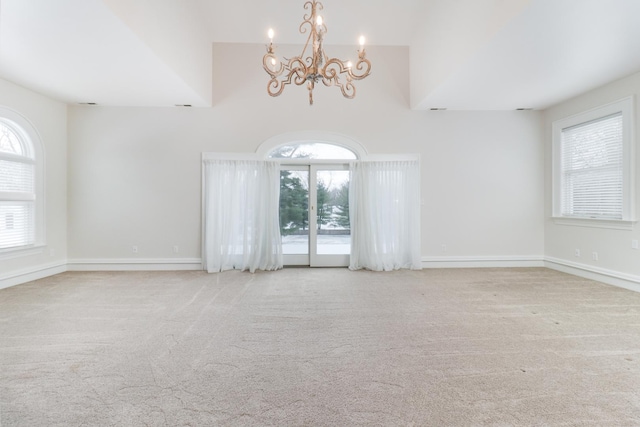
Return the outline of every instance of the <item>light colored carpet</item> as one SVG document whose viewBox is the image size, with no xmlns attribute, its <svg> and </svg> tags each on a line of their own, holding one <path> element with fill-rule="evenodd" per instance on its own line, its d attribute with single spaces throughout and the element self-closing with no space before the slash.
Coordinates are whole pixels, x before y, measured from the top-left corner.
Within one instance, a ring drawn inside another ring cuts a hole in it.
<svg viewBox="0 0 640 427">
<path fill-rule="evenodd" d="M 277 272 L 208 274 L 201 272 L 67 273 L 0 291 L 0 422 L 1 426 L 359 426 L 582 425 L 599 426 L 640 425 L 640 294 L 544 269 L 475 269 L 404 271 L 380 273 L 342 269 L 287 269 Z"/>
</svg>

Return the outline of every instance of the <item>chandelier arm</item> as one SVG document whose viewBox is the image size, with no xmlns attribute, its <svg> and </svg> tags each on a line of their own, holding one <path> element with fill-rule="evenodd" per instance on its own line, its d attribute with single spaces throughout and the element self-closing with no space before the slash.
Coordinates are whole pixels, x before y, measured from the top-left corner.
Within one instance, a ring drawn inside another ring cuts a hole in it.
<svg viewBox="0 0 640 427">
<path fill-rule="evenodd" d="M 276 59 L 278 58 L 271 52 L 266 54 L 263 58 L 263 67 L 268 74 L 273 78 L 280 76 L 283 72 L 285 68 L 284 64 Z M 278 69 L 271 68 L 274 67 L 272 60 L 276 60 L 276 63 L 280 62 L 280 67 L 279 65 Z"/>
<path fill-rule="evenodd" d="M 351 80 L 350 69 L 346 66 L 344 62 L 336 58 L 332 58 L 327 61 L 326 66 L 322 69 L 323 83 L 327 86 L 335 86 L 339 87 L 344 97 L 350 99 L 355 98 L 355 87 Z M 346 75 L 346 83 L 343 83 L 340 79 L 340 75 Z"/>
<path fill-rule="evenodd" d="M 277 78 L 273 77 L 273 78 L 269 80 L 267 87 L 267 91 L 270 96 L 275 97 L 279 96 L 283 91 L 286 84 L 288 84 L 287 82 L 283 82 L 278 80 Z"/>
<path fill-rule="evenodd" d="M 324 66 L 320 72 L 323 78 L 323 83 L 327 86 L 333 85 L 332 80 L 339 80 L 339 75 L 347 72 L 348 70 L 345 66 L 343 61 L 336 58 L 332 58 L 327 60 Z"/>
<path fill-rule="evenodd" d="M 308 81 L 307 76 L 308 72 L 306 67 L 302 68 L 303 67 L 298 67 L 291 71 L 290 75 L 289 80 L 293 80 L 294 83 L 299 86 L 303 85 L 304 83 Z"/>
<path fill-rule="evenodd" d="M 289 60 L 286 69 L 288 70 L 287 79 L 287 84 L 292 82 L 299 86 L 305 83 L 308 72 L 309 66 L 305 63 L 301 57 L 295 57 L 290 59 Z"/>
<path fill-rule="evenodd" d="M 279 96 L 283 91 L 285 86 L 293 83 L 299 86 L 303 84 L 307 81 L 306 77 L 308 68 L 304 62 L 300 57 L 296 57 L 289 59 L 287 63 L 282 63 L 278 73 L 271 72 L 266 66 L 265 68 L 272 77 L 268 83 L 267 90 L 269 95 L 273 97 Z M 286 70 L 287 72 L 283 78 L 279 80 L 278 77 Z"/>
<path fill-rule="evenodd" d="M 348 99 L 352 99 L 354 98 L 356 94 L 356 90 L 355 86 L 351 81 L 347 81 L 347 83 L 343 85 L 341 84 L 338 85 L 344 97 Z"/>
<path fill-rule="evenodd" d="M 369 75 L 371 70 L 371 62 L 365 58 L 363 54 L 359 59 L 355 65 L 349 72 L 350 77 L 356 80 L 360 80 L 363 79 Z M 354 72 L 354 69 L 359 71 L 359 73 Z"/>
<path fill-rule="evenodd" d="M 355 85 L 353 83 L 348 77 L 346 83 L 342 83 L 338 74 L 335 78 L 327 79 L 322 80 L 325 86 L 335 86 L 339 88 L 345 98 L 352 99 L 355 97 L 356 91 Z"/>
</svg>

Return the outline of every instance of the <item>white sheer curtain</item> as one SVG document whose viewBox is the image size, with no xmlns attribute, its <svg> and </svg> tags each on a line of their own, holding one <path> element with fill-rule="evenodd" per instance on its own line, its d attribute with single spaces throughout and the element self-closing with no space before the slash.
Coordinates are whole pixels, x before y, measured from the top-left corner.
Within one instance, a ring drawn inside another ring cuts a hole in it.
<svg viewBox="0 0 640 427">
<path fill-rule="evenodd" d="M 253 273 L 257 270 L 273 270 L 282 268 L 283 263 L 279 219 L 280 170 L 278 162 L 268 161 L 238 160 L 205 160 L 205 189 L 204 254 L 205 268 L 210 273 L 233 269 L 248 270 Z"/>
<path fill-rule="evenodd" d="M 351 174 L 349 192 L 350 216 L 352 238 L 351 242 L 350 269 L 354 270 L 363 268 L 378 271 L 386 271 L 404 268 L 421 269 L 420 248 L 420 170 L 418 159 L 409 161 L 367 161 L 350 163 Z"/>
</svg>

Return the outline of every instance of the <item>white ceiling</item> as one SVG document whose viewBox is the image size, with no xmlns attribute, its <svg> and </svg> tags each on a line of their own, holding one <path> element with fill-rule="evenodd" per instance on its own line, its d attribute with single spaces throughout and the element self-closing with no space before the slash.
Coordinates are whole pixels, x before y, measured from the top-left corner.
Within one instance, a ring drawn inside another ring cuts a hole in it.
<svg viewBox="0 0 640 427">
<path fill-rule="evenodd" d="M 442 108 L 466 110 L 508 110 L 518 108 L 541 109 L 616 79 L 640 70 L 640 0 L 324 0 L 323 16 L 328 27 L 327 44 L 356 45 L 359 34 L 366 34 L 368 45 L 410 46 L 411 107 L 417 109 Z M 267 28 L 276 28 L 276 42 L 284 44 L 301 43 L 298 27 L 305 13 L 303 0 L 0 0 L 0 77 L 68 103 L 96 102 L 101 105 L 130 106 L 211 105 L 211 43 L 265 43 Z"/>
<path fill-rule="evenodd" d="M 425 0 L 320 0 L 324 8 L 321 13 L 328 28 L 326 43 L 337 45 L 357 45 L 360 34 L 366 34 L 368 43 L 375 45 L 398 46 L 409 46 L 416 26 L 420 21 L 420 12 L 425 4 Z M 192 0 L 201 8 L 209 26 L 212 40 L 218 42 L 266 43 L 268 28 L 274 28 L 276 32 L 276 39 L 279 43 L 298 44 L 304 41 L 298 30 L 304 15 L 310 11 L 304 8 L 305 0 L 236 0 L 230 1 Z"/>
</svg>

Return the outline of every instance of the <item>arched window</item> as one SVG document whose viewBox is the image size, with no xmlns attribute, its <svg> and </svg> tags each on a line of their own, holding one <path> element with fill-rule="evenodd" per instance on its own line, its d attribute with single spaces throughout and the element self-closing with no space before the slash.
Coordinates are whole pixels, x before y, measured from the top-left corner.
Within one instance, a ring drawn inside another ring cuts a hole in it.
<svg viewBox="0 0 640 427">
<path fill-rule="evenodd" d="M 288 159 L 297 164 L 306 160 L 313 162 L 317 160 L 334 162 L 339 161 L 363 160 L 368 156 L 365 148 L 356 140 L 348 136 L 336 133 L 319 131 L 299 131 L 276 135 L 262 142 L 256 151 L 257 158 Z"/>
<path fill-rule="evenodd" d="M 41 163 L 37 157 L 36 151 L 30 135 L 37 135 L 28 123 L 18 115 L 0 108 L 0 253 L 20 248 L 32 246 L 38 243 L 42 232 L 38 226 L 42 217 L 41 185 L 37 182 L 41 173 Z M 15 121 L 23 122 L 22 126 Z"/>
<path fill-rule="evenodd" d="M 295 143 L 282 145 L 277 147 L 268 153 L 268 158 L 277 158 L 327 160 L 354 160 L 358 158 L 356 154 L 351 150 L 345 147 L 333 144 L 317 142 L 302 142 L 300 143 Z"/>
</svg>

